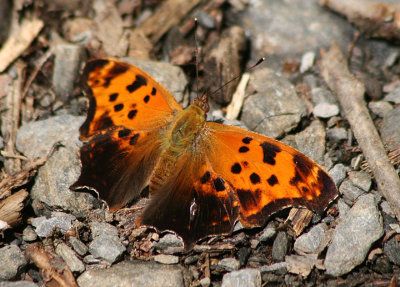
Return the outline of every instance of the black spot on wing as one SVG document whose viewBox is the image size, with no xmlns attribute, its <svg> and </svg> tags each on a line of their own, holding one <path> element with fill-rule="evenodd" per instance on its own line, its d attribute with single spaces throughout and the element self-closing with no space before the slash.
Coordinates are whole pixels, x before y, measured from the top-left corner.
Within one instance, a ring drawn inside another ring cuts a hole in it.
<svg viewBox="0 0 400 287">
<path fill-rule="evenodd" d="M 131 130 L 127 129 L 122 129 L 124 130 L 119 130 L 118 133 L 118 137 L 121 138 L 129 136 L 131 132 Z"/>
<path fill-rule="evenodd" d="M 296 169 L 295 175 L 292 179 L 291 177 L 290 184 L 295 186 L 299 183 L 298 182 L 302 181 L 302 178 L 299 172 Z"/>
<path fill-rule="evenodd" d="M 148 103 L 150 99 L 150 96 L 148 95 L 146 95 L 143 100 L 144 100 L 145 103 Z"/>
<path fill-rule="evenodd" d="M 152 96 L 156 95 L 156 88 L 153 87 L 151 93 L 151 95 L 154 95 Z"/>
<path fill-rule="evenodd" d="M 106 129 L 113 126 L 114 124 L 111 118 L 109 116 L 107 111 L 106 113 L 102 114 L 98 121 L 93 122 L 95 126 L 94 125 L 94 130 L 99 130 Z"/>
<path fill-rule="evenodd" d="M 139 133 L 135 133 L 137 134 L 134 134 L 131 138 L 129 142 L 129 144 L 133 146 L 134 145 L 137 143 L 138 139 L 140 134 Z"/>
<path fill-rule="evenodd" d="M 256 189 L 258 190 L 253 191 L 242 189 L 238 189 L 237 192 L 240 203 L 243 209 L 251 209 L 258 205 L 258 201 L 260 198 L 260 190 Z"/>
<path fill-rule="evenodd" d="M 263 153 L 263 162 L 271 165 L 275 165 L 275 158 L 277 153 L 281 152 L 281 150 L 278 146 L 271 144 L 267 142 L 264 142 L 259 145 L 262 147 Z"/>
<path fill-rule="evenodd" d="M 278 180 L 276 176 L 275 175 L 271 175 L 267 180 L 268 184 L 271 186 L 273 186 L 278 183 Z"/>
<path fill-rule="evenodd" d="M 119 94 L 118 93 L 114 93 L 109 95 L 109 100 L 110 102 L 114 102 L 117 98 Z"/>
<path fill-rule="evenodd" d="M 114 77 L 124 73 L 128 70 L 128 66 L 122 63 L 117 63 L 110 69 L 109 74 L 112 77 Z"/>
<path fill-rule="evenodd" d="M 250 137 L 246 137 L 242 139 L 242 142 L 246 144 L 249 144 L 251 142 L 252 138 Z"/>
<path fill-rule="evenodd" d="M 200 178 L 200 182 L 203 184 L 207 183 L 210 179 L 211 175 L 209 171 L 205 172 L 205 174 Z"/>
<path fill-rule="evenodd" d="M 110 84 L 112 79 L 113 79 L 113 76 L 109 76 L 105 77 L 105 80 L 103 86 L 104 88 L 108 88 Z"/>
<path fill-rule="evenodd" d="M 260 177 L 257 173 L 253 173 L 250 175 L 250 179 L 252 183 L 252 184 L 256 184 L 260 183 L 261 179 L 260 181 Z"/>
<path fill-rule="evenodd" d="M 124 106 L 123 104 L 118 104 L 114 106 L 114 111 L 117 112 L 122 110 Z"/>
<path fill-rule="evenodd" d="M 239 174 L 240 173 L 242 169 L 240 164 L 239 163 L 235 163 L 231 168 L 231 172 L 235 174 Z"/>
<path fill-rule="evenodd" d="M 217 191 L 224 191 L 226 189 L 223 179 L 219 177 L 218 177 L 212 182 L 214 182 L 214 186 L 216 190 Z"/>
<path fill-rule="evenodd" d="M 104 59 L 98 59 L 96 60 L 88 61 L 85 66 L 83 74 L 86 74 L 91 72 L 95 70 L 101 69 L 106 65 L 110 62 L 109 61 Z"/>
<path fill-rule="evenodd" d="M 136 108 L 135 110 L 131 110 L 128 114 L 128 118 L 131 119 L 132 119 L 136 116 L 137 112 Z"/>
<path fill-rule="evenodd" d="M 126 87 L 129 92 L 132 93 L 141 87 L 147 85 L 147 81 L 146 78 L 141 75 L 136 75 L 136 78 L 134 82 Z"/>
<path fill-rule="evenodd" d="M 245 146 L 243 146 L 239 148 L 239 152 L 241 153 L 245 153 L 249 151 L 249 148 Z"/>
</svg>

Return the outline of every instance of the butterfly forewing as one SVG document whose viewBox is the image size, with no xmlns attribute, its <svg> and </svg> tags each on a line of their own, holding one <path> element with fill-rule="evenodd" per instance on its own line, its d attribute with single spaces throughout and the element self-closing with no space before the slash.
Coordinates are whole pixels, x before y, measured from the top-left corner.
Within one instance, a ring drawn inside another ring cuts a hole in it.
<svg viewBox="0 0 400 287">
<path fill-rule="evenodd" d="M 87 119 L 81 128 L 81 138 L 85 140 L 91 136 L 100 132 L 120 126 L 135 130 L 145 130 L 163 126 L 172 121 L 174 114 L 182 109 L 171 94 L 163 87 L 147 74 L 138 68 L 123 62 L 112 59 L 98 59 L 87 62 L 83 74 L 83 84 L 88 95 L 89 99 L 89 106 Z"/>
<path fill-rule="evenodd" d="M 174 114 L 182 109 L 170 93 L 147 74 L 138 68 L 114 59 L 98 59 L 87 62 L 83 74 L 83 84 L 89 99 L 89 106 L 87 118 L 80 130 L 81 140 L 90 140 L 80 150 L 82 169 L 80 177 L 70 188 L 74 190 L 85 188 L 93 189 L 99 193 L 101 199 L 105 200 L 113 211 L 123 206 L 138 195 L 148 182 L 151 174 L 162 150 L 163 133 L 173 120 Z"/>
</svg>

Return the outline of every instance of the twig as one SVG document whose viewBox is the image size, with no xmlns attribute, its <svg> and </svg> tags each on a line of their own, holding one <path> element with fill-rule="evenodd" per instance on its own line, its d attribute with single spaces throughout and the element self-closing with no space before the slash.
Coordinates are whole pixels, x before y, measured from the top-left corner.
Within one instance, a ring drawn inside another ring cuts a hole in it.
<svg viewBox="0 0 400 287">
<path fill-rule="evenodd" d="M 18 159 L 25 161 L 29 159 L 28 158 L 24 156 L 16 154 L 13 154 L 7 151 L 1 151 L 0 153 L 3 157 L 7 158 L 11 158 Z"/>
<path fill-rule="evenodd" d="M 242 107 L 245 95 L 246 86 L 247 86 L 250 77 L 250 73 L 244 73 L 238 85 L 234 94 L 233 94 L 231 103 L 227 106 L 226 118 L 232 120 L 237 118 L 239 114 Z"/>
<path fill-rule="evenodd" d="M 35 68 L 35 69 L 26 82 L 25 86 L 22 93 L 22 97 L 20 98 L 24 99 L 31 84 L 42 67 L 47 61 L 53 53 L 53 49 L 51 47 L 40 59 L 38 63 Z"/>
<path fill-rule="evenodd" d="M 362 83 L 357 80 L 349 71 L 344 56 L 337 45 L 333 45 L 328 52 L 321 50 L 321 72 L 330 89 L 335 93 L 339 100 L 345 115 L 349 122 L 360 147 L 363 152 L 374 175 L 379 189 L 387 200 L 398 220 L 400 221 L 400 179 L 392 165 L 387 155 L 378 133 L 368 112 L 364 98 L 365 89 Z"/>
</svg>

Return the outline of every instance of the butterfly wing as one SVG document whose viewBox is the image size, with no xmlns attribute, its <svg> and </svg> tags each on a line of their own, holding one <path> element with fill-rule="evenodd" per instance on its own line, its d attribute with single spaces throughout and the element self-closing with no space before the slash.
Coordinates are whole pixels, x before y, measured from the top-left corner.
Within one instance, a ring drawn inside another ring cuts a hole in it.
<svg viewBox="0 0 400 287">
<path fill-rule="evenodd" d="M 135 130 L 144 130 L 153 129 L 165 125 L 166 122 L 171 122 L 175 114 L 183 109 L 169 92 L 145 72 L 138 68 L 129 64 L 113 59 L 104 58 L 88 61 L 83 72 L 82 82 L 89 99 L 88 117 L 80 129 L 81 139 L 85 140 L 96 134 L 114 127 L 121 126 Z"/>
<path fill-rule="evenodd" d="M 242 224 L 247 227 L 263 225 L 271 214 L 289 206 L 303 206 L 319 213 L 323 212 L 331 201 L 337 197 L 338 193 L 333 180 L 324 169 L 315 162 L 295 149 L 280 142 L 259 134 L 236 127 L 209 122 L 207 124 L 209 145 L 213 147 L 211 152 L 207 154 L 209 160 L 216 173 L 231 185 L 235 187 L 235 191 L 240 208 L 239 217 Z"/>
<path fill-rule="evenodd" d="M 147 74 L 138 68 L 114 59 L 97 59 L 87 62 L 83 74 L 83 84 L 89 99 L 89 106 L 87 118 L 80 129 L 81 140 L 89 140 L 80 150 L 82 169 L 80 177 L 71 187 L 72 191 L 84 188 L 94 189 L 108 204 L 112 211 L 124 205 L 138 195 L 147 184 L 152 171 L 162 151 L 162 145 L 163 133 L 172 122 L 176 113 L 182 110 L 180 106 L 169 92 Z"/>
<path fill-rule="evenodd" d="M 198 139 L 179 160 L 174 172 L 165 184 L 155 191 L 150 203 L 143 213 L 139 223 L 154 226 L 161 230 L 172 230 L 176 232 L 183 238 L 186 245 L 190 247 L 195 241 L 207 235 L 228 233 L 232 231 L 235 222 L 238 218 L 244 226 L 249 227 L 263 225 L 272 213 L 289 206 L 304 206 L 321 213 L 337 195 L 335 184 L 328 174 L 316 163 L 296 150 L 284 144 L 259 134 L 239 128 L 208 122 L 200 134 Z"/>
<path fill-rule="evenodd" d="M 238 216 L 239 207 L 235 195 L 234 188 L 228 184 L 214 171 L 201 150 L 193 151 L 193 153 L 187 152 L 178 159 L 173 174 L 170 175 L 165 183 L 155 190 L 148 205 L 141 216 L 138 223 L 155 227 L 160 230 L 172 230 L 182 237 L 185 243 L 185 247 L 189 248 L 199 239 L 211 234 L 225 234 L 231 232 L 232 227 Z"/>
</svg>

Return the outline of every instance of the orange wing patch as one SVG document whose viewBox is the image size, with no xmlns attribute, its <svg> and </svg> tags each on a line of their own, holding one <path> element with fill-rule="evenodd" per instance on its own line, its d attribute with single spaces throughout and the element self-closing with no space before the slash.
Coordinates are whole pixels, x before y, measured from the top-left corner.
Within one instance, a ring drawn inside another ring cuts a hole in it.
<svg viewBox="0 0 400 287">
<path fill-rule="evenodd" d="M 86 140 L 91 136 L 105 130 L 118 126 L 122 126 L 132 129 L 144 130 L 164 125 L 172 120 L 175 113 L 182 109 L 171 94 L 163 87 L 143 71 L 138 68 L 117 60 L 111 59 L 98 59 L 87 62 L 83 74 L 83 80 L 89 99 L 89 105 L 88 116 L 80 131 L 82 140 Z"/>
<path fill-rule="evenodd" d="M 212 151 L 206 155 L 217 174 L 232 185 L 235 189 L 240 207 L 240 220 L 244 226 L 251 226 L 262 225 L 272 213 L 289 206 L 304 206 L 321 214 L 326 207 L 337 195 L 335 184 L 326 171 L 316 163 L 293 148 L 265 136 L 238 128 L 214 123 L 206 123 L 209 135 L 204 141 L 208 141 L 207 145 L 212 146 Z"/>
</svg>

